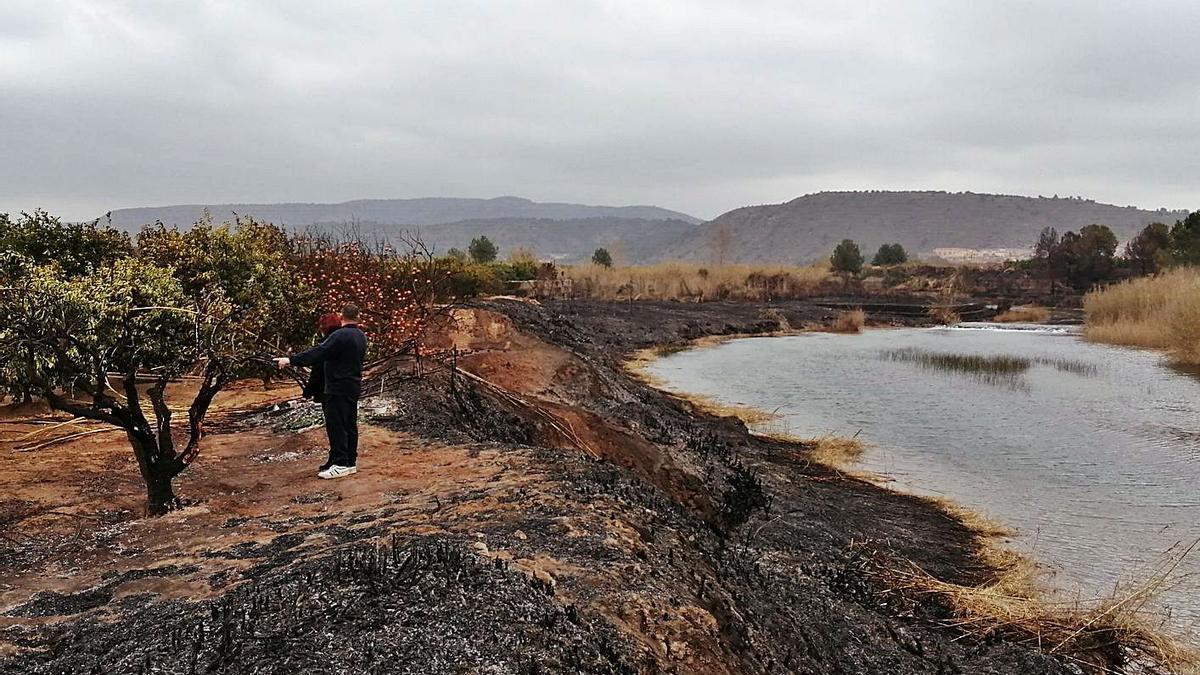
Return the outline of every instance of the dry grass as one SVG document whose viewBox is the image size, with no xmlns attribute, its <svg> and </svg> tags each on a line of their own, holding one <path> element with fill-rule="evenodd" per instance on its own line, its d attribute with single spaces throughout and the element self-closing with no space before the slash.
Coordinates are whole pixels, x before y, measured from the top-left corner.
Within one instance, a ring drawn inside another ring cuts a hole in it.
<svg viewBox="0 0 1200 675">
<path fill-rule="evenodd" d="M 742 405 L 725 404 L 709 397 L 693 394 L 683 394 L 677 393 L 676 395 L 691 403 L 698 409 L 706 413 L 720 417 L 736 417 L 748 426 L 763 424 L 777 418 L 777 413 Z"/>
<path fill-rule="evenodd" d="M 1182 364 L 1200 365 L 1200 268 L 1180 268 L 1158 276 L 1129 280 L 1089 294 L 1083 299 L 1086 318 L 1085 335 L 1090 341 L 1167 350 L 1176 361 Z"/>
<path fill-rule="evenodd" d="M 863 453 L 865 448 L 863 442 L 854 437 L 824 436 L 800 441 L 812 448 L 807 457 L 814 461 L 832 468 L 843 469 L 857 461 Z"/>
<path fill-rule="evenodd" d="M 819 294 L 822 286 L 831 276 L 827 265 L 804 267 L 736 265 L 702 265 L 674 262 L 645 266 L 615 267 L 610 268 L 589 264 L 567 267 L 564 272 L 572 281 L 573 291 L 587 298 L 611 299 L 678 300 L 704 301 L 725 299 L 759 301 L 782 299 L 806 298 Z"/>
<path fill-rule="evenodd" d="M 828 332 L 841 333 L 860 333 L 866 321 L 866 313 L 861 309 L 854 309 L 841 312 L 830 325 L 820 329 Z"/>
<path fill-rule="evenodd" d="M 929 316 L 942 325 L 953 325 L 958 323 L 962 320 L 950 305 L 939 305 L 930 308 L 928 311 Z"/>
<path fill-rule="evenodd" d="M 1048 309 L 1038 306 L 1026 306 L 1022 307 L 1015 307 L 994 317 L 993 321 L 1001 323 L 1043 323 L 1049 319 L 1050 313 Z"/>
<path fill-rule="evenodd" d="M 1043 593 L 1043 571 L 1034 563 L 1002 543 L 1014 534 L 1010 528 L 946 499 L 927 498 L 978 535 L 981 559 L 995 571 L 989 581 L 973 586 L 944 582 L 913 566 L 883 572 L 895 590 L 920 594 L 935 594 L 946 600 L 955 613 L 951 626 L 978 639 L 997 634 L 1028 644 L 1081 665 L 1088 672 L 1124 672 L 1110 669 L 1115 651 L 1141 668 L 1131 672 L 1200 674 L 1200 652 L 1173 639 L 1165 629 L 1162 614 L 1153 603 L 1156 597 L 1179 580 L 1174 576 L 1179 564 L 1197 545 L 1193 544 L 1162 564 L 1142 582 L 1117 589 L 1110 597 L 1090 600 L 1056 601 Z"/>
</svg>

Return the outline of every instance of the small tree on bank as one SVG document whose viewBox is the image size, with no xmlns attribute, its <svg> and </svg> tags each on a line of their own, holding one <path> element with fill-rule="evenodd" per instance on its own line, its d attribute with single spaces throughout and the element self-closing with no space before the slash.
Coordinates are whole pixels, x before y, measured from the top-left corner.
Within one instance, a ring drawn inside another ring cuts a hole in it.
<svg viewBox="0 0 1200 675">
<path fill-rule="evenodd" d="M 909 260 L 906 252 L 902 245 L 898 243 L 893 244 L 884 244 L 880 246 L 872 261 L 872 265 L 881 266 L 887 266 L 903 264 Z"/>
<path fill-rule="evenodd" d="M 1142 275 L 1148 275 L 1157 273 L 1166 265 L 1170 258 L 1170 249 L 1172 241 L 1170 229 L 1166 224 L 1159 222 L 1149 224 L 1144 228 L 1131 240 L 1126 245 L 1124 253 L 1126 259 L 1137 272 Z"/>
<path fill-rule="evenodd" d="M 1171 229 L 1171 253 L 1172 261 L 1178 264 L 1191 265 L 1200 265 L 1200 210 L 1191 213 L 1183 219 L 1176 222 Z"/>
<path fill-rule="evenodd" d="M 468 252 L 471 258 L 475 263 L 482 264 L 490 263 L 495 261 L 498 255 L 498 250 L 494 243 L 486 236 L 481 236 L 471 240 L 468 248 Z"/>
<path fill-rule="evenodd" d="M 847 275 L 856 275 L 861 272 L 864 260 L 858 245 L 853 240 L 844 239 L 835 249 L 830 259 L 832 270 L 837 273 Z"/>
<path fill-rule="evenodd" d="M 591 258 L 592 263 L 601 266 L 608 268 L 611 268 L 613 264 L 612 256 L 606 248 L 601 247 L 596 249 Z"/>
</svg>

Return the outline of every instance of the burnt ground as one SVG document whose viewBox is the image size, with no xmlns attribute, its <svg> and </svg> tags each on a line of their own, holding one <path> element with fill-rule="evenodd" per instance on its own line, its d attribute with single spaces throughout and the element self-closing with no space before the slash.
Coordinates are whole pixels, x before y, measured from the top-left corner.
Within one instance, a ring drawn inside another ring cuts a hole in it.
<svg viewBox="0 0 1200 675">
<path fill-rule="evenodd" d="M 118 437 L 104 433 L 49 450 L 20 454 L 0 445 L 8 522 L 0 555 L 0 673 L 1075 673 L 1077 669 L 1009 636 L 969 637 L 955 631 L 950 611 L 932 596 L 911 596 L 888 588 L 878 570 L 913 565 L 942 580 L 976 584 L 993 573 L 978 561 L 977 535 L 924 500 L 898 495 L 807 461 L 802 446 L 754 438 L 737 419 L 708 416 L 626 374 L 622 361 L 636 349 L 711 335 L 774 332 L 782 315 L 793 326 L 828 320 L 834 313 L 811 305 L 546 303 L 494 301 L 464 312 L 443 345 L 461 349 L 454 368 L 429 367 L 420 381 L 404 377 L 408 364 L 369 380 L 360 475 L 326 483 L 312 477 L 322 441 L 310 407 L 284 404 L 277 392 L 261 401 L 257 411 L 230 416 L 206 442 L 203 458 L 178 481 L 180 493 L 198 503 L 162 518 L 142 518 L 133 506 L 141 495 Z M 75 457 L 75 475 L 25 487 L 33 474 L 53 478 Z"/>
</svg>

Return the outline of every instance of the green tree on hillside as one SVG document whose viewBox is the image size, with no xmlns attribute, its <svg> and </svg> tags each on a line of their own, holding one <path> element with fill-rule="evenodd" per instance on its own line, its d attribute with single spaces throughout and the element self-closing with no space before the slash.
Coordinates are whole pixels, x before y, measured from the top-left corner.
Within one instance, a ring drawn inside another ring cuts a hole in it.
<svg viewBox="0 0 1200 675">
<path fill-rule="evenodd" d="M 466 253 L 457 247 L 451 247 L 446 253 L 447 258 L 460 262 L 465 262 L 468 258 Z"/>
<path fill-rule="evenodd" d="M 479 264 L 484 264 L 494 262 L 498 255 L 498 250 L 494 243 L 486 236 L 481 236 L 471 240 L 468 249 L 469 254 L 472 260 Z"/>
<path fill-rule="evenodd" d="M 601 247 L 596 249 L 593 254 L 591 259 L 592 263 L 601 266 L 608 268 L 611 268 L 613 264 L 612 256 L 606 248 Z"/>
<path fill-rule="evenodd" d="M 1127 244 L 1125 248 L 1124 257 L 1140 274 L 1145 275 L 1157 273 L 1169 259 L 1172 240 L 1170 229 L 1165 223 L 1155 222 L 1147 225 L 1131 240 Z"/>
<path fill-rule="evenodd" d="M 856 275 L 861 271 L 864 260 L 858 245 L 853 240 L 844 239 L 835 249 L 830 259 L 831 267 L 834 272 L 850 275 Z"/>
<path fill-rule="evenodd" d="M 886 266 L 902 264 L 907 262 L 908 258 L 907 254 L 902 245 L 898 243 L 892 244 L 884 244 L 880 246 L 872 261 L 872 265 L 881 266 Z"/>
<path fill-rule="evenodd" d="M 1171 229 L 1171 254 L 1174 262 L 1189 265 L 1200 265 L 1200 211 L 1194 211 L 1183 219 L 1176 222 Z"/>
</svg>

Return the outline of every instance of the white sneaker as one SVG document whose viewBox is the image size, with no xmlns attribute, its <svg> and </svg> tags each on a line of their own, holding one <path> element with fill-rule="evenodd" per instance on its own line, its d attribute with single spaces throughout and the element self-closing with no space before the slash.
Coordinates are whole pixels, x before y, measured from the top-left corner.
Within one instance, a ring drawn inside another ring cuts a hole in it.
<svg viewBox="0 0 1200 675">
<path fill-rule="evenodd" d="M 320 479 L 335 479 L 351 475 L 357 473 L 357 469 L 354 465 L 349 467 L 343 466 L 333 465 L 317 474 Z"/>
</svg>

